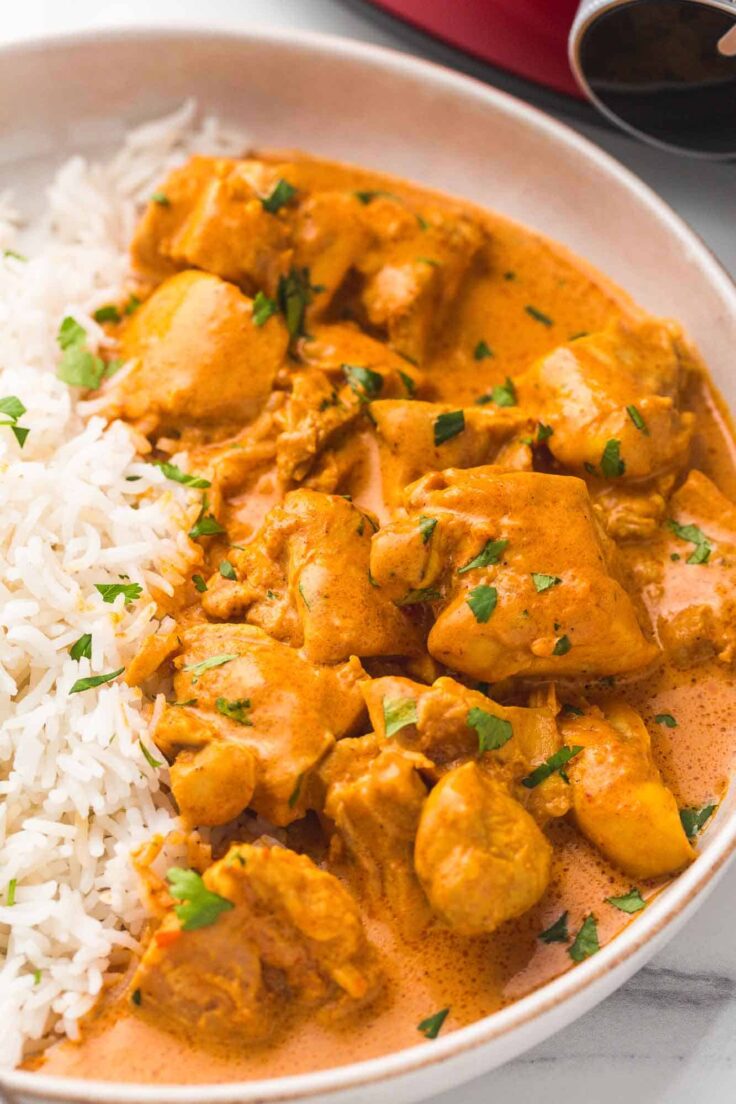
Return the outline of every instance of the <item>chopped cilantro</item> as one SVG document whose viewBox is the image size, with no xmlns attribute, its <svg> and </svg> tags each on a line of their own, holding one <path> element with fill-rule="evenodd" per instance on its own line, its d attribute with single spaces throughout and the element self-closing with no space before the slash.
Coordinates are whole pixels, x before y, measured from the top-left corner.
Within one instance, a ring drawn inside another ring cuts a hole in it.
<svg viewBox="0 0 736 1104">
<path fill-rule="evenodd" d="M 163 766 L 163 762 L 155 758 L 145 744 L 139 739 L 139 745 L 146 760 L 153 769 Z"/>
<path fill-rule="evenodd" d="M 493 351 L 485 340 L 480 339 L 477 343 L 474 349 L 473 355 L 475 360 L 479 361 L 484 359 L 493 357 L 494 355 Z"/>
<path fill-rule="evenodd" d="M 556 772 L 565 767 L 569 761 L 584 750 L 582 746 L 576 745 L 569 747 L 563 747 L 549 757 L 522 780 L 522 785 L 530 789 L 535 788 Z"/>
<path fill-rule="evenodd" d="M 126 604 L 134 601 L 139 598 L 142 592 L 142 586 L 134 583 L 130 584 L 124 584 L 116 583 L 114 584 L 94 584 L 94 586 L 101 596 L 104 603 L 112 604 L 120 594 L 125 597 Z"/>
<path fill-rule="evenodd" d="M 431 538 L 437 525 L 437 519 L 422 515 L 418 519 L 419 528 L 423 544 L 427 544 Z"/>
<path fill-rule="evenodd" d="M 650 435 L 649 430 L 641 414 L 634 405 L 628 405 L 626 408 L 628 414 L 635 427 L 646 436 Z"/>
<path fill-rule="evenodd" d="M 517 405 L 517 395 L 513 381 L 507 376 L 505 382 L 499 385 L 495 385 L 490 392 L 482 396 L 475 400 L 476 405 L 486 405 L 491 403 L 500 407 L 511 407 Z"/>
<path fill-rule="evenodd" d="M 476 731 L 478 738 L 478 754 L 501 749 L 513 737 L 513 728 L 509 721 L 498 717 L 478 707 L 474 707 L 469 710 L 466 718 L 468 725 Z"/>
<path fill-rule="evenodd" d="M 215 702 L 216 710 L 222 715 L 244 726 L 252 726 L 252 720 L 247 716 L 246 711 L 251 708 L 251 702 L 249 698 L 229 700 L 224 697 L 218 697 Z"/>
<path fill-rule="evenodd" d="M 563 635 L 556 640 L 552 654 L 555 656 L 562 656 L 566 654 L 570 651 L 572 646 L 568 636 L 567 635 Z"/>
<path fill-rule="evenodd" d="M 208 589 L 205 580 L 201 574 L 194 574 L 192 577 L 192 581 L 194 585 L 196 590 L 200 593 L 204 593 Z"/>
<path fill-rule="evenodd" d="M 188 535 L 191 540 L 195 540 L 202 536 L 207 536 L 221 534 L 227 532 L 224 528 L 211 513 L 208 513 L 208 500 L 207 495 L 204 495 L 202 501 L 200 512 L 193 526 Z"/>
<path fill-rule="evenodd" d="M 0 414 L 6 415 L 12 422 L 16 422 L 26 411 L 26 407 L 17 396 L 8 396 L 0 399 Z"/>
<path fill-rule="evenodd" d="M 569 955 L 574 962 L 578 963 L 598 952 L 600 948 L 598 937 L 596 920 L 593 914 L 588 914 L 568 951 Z"/>
<path fill-rule="evenodd" d="M 168 479 L 193 488 L 207 488 L 211 486 L 211 482 L 205 478 L 189 474 L 183 471 L 175 464 L 168 462 L 157 462 L 156 466 L 160 468 L 163 473 Z"/>
<path fill-rule="evenodd" d="M 178 867 L 171 867 L 166 875 L 172 897 L 185 903 L 176 905 L 174 910 L 181 923 L 182 930 L 189 931 L 212 925 L 222 913 L 235 907 L 233 902 L 207 889 L 201 876 L 195 870 L 188 870 Z"/>
<path fill-rule="evenodd" d="M 87 677 L 76 680 L 70 689 L 70 694 L 86 691 L 97 687 L 113 680 L 123 673 L 126 668 L 122 667 L 115 671 L 105 674 Z"/>
<path fill-rule="evenodd" d="M 42 977 L 42 971 L 38 968 L 33 971 L 34 986 L 40 984 Z"/>
<path fill-rule="evenodd" d="M 531 576 L 535 589 L 538 593 L 542 593 L 547 590 L 562 583 L 562 579 L 556 576 L 539 573 L 532 573 Z"/>
<path fill-rule="evenodd" d="M 101 358 L 92 354 L 86 347 L 86 330 L 69 315 L 62 320 L 57 336 L 57 343 L 63 352 L 57 368 L 57 378 L 70 385 L 93 390 L 98 388 L 105 372 L 105 365 Z"/>
<path fill-rule="evenodd" d="M 121 315 L 117 306 L 113 304 L 109 304 L 101 307 L 94 311 L 93 316 L 94 320 L 100 324 L 108 322 L 119 323 L 121 319 Z"/>
<path fill-rule="evenodd" d="M 141 306 L 141 300 L 136 294 L 131 294 L 123 309 L 125 315 L 131 315 Z"/>
<path fill-rule="evenodd" d="M 417 1026 L 417 1030 L 424 1034 L 427 1039 L 435 1039 L 438 1035 L 450 1010 L 449 1006 L 421 1021 Z"/>
<path fill-rule="evenodd" d="M 435 601 L 441 598 L 441 594 L 439 590 L 432 588 L 421 588 L 419 589 L 411 590 L 396 604 L 403 606 L 419 604 L 425 602 Z"/>
<path fill-rule="evenodd" d="M 192 664 L 185 665 L 181 670 L 192 673 L 192 684 L 196 684 L 200 676 L 207 670 L 221 666 L 238 658 L 238 653 L 223 653 Z"/>
<path fill-rule="evenodd" d="M 17 879 L 13 878 L 9 880 L 7 890 L 6 905 L 10 907 L 14 906 L 15 902 L 16 889 L 17 885 Z"/>
<path fill-rule="evenodd" d="M 254 326 L 261 327 L 273 315 L 278 313 L 279 307 L 277 302 L 265 295 L 262 291 L 258 291 L 253 302 L 253 309 L 252 318 Z"/>
<path fill-rule="evenodd" d="M 584 716 L 584 710 L 572 704 L 568 703 L 564 703 L 562 706 L 562 712 L 565 714 L 575 716 Z"/>
<path fill-rule="evenodd" d="M 368 402 L 377 397 L 382 391 L 384 380 L 382 375 L 366 367 L 342 364 L 342 370 L 351 389 L 361 402 Z"/>
<path fill-rule="evenodd" d="M 261 199 L 263 209 L 269 213 L 274 214 L 279 211 L 281 207 L 289 203 L 296 196 L 297 189 L 286 180 L 282 178 L 277 182 L 269 196 Z"/>
<path fill-rule="evenodd" d="M 171 206 L 171 202 L 168 196 L 163 191 L 156 191 L 151 196 L 151 201 L 161 206 L 167 207 Z"/>
<path fill-rule="evenodd" d="M 661 713 L 656 715 L 654 719 L 656 723 L 671 728 L 677 727 L 677 722 L 673 715 L 669 713 Z"/>
<path fill-rule="evenodd" d="M 462 432 L 465 428 L 465 420 L 463 410 L 456 410 L 438 415 L 434 422 L 434 440 L 435 446 L 439 446 Z"/>
<path fill-rule="evenodd" d="M 235 569 L 233 565 L 230 561 L 224 560 L 220 562 L 218 570 L 220 575 L 227 580 L 235 581 L 237 577 Z"/>
<path fill-rule="evenodd" d="M 383 698 L 383 715 L 385 727 L 386 738 L 392 737 L 403 728 L 417 723 L 416 700 L 410 697 L 394 699 Z"/>
<path fill-rule="evenodd" d="M 689 564 L 703 564 L 708 562 L 712 550 L 709 538 L 705 535 L 699 527 L 693 524 L 681 525 L 672 519 L 668 519 L 667 525 L 675 534 L 679 538 L 697 545 L 686 561 Z"/>
<path fill-rule="evenodd" d="M 552 427 L 543 423 L 539 422 L 537 429 L 537 443 L 542 443 L 551 437 L 555 433 Z"/>
<path fill-rule="evenodd" d="M 412 377 L 403 371 L 399 369 L 398 374 L 406 390 L 409 397 L 413 398 L 416 391 L 416 382 Z"/>
<path fill-rule="evenodd" d="M 299 799 L 301 791 L 304 776 L 304 772 L 301 772 L 297 777 L 295 785 L 288 799 L 288 805 L 290 809 L 296 805 Z"/>
<path fill-rule="evenodd" d="M 528 315 L 536 321 L 548 327 L 550 327 L 554 325 L 553 319 L 532 305 L 526 305 L 524 309 Z"/>
<path fill-rule="evenodd" d="M 557 943 L 565 943 L 569 941 L 568 924 L 568 912 L 564 911 L 560 916 L 552 925 L 539 934 L 538 939 L 546 944 Z"/>
<path fill-rule="evenodd" d="M 377 189 L 375 190 L 370 190 L 356 191 L 352 194 L 364 205 L 369 205 L 375 199 L 381 197 L 389 198 L 398 202 L 402 202 L 400 198 L 390 191 Z"/>
<path fill-rule="evenodd" d="M 91 658 L 92 648 L 92 634 L 85 633 L 70 647 L 69 652 L 71 658 L 77 661 L 83 658 Z"/>
<path fill-rule="evenodd" d="M 460 575 L 477 568 L 480 568 L 499 563 L 504 552 L 508 544 L 508 540 L 497 540 L 489 539 L 485 544 L 483 548 L 477 556 L 472 559 L 462 567 L 457 570 L 457 574 Z"/>
<path fill-rule="evenodd" d="M 292 350 L 298 338 L 305 336 L 305 321 L 306 309 L 313 299 L 313 294 L 317 289 L 311 285 L 310 280 L 309 269 L 292 267 L 288 275 L 282 275 L 279 279 L 277 293 L 277 301 L 286 323 Z"/>
<path fill-rule="evenodd" d="M 307 610 L 311 610 L 311 605 L 306 596 L 301 581 L 300 581 L 298 585 L 298 591 Z"/>
<path fill-rule="evenodd" d="M 497 604 L 498 594 L 496 587 L 484 585 L 480 585 L 471 590 L 466 601 L 475 618 L 478 623 L 487 623 Z"/>
<path fill-rule="evenodd" d="M 132 993 L 131 998 L 132 1002 L 137 1006 L 141 1006 L 142 997 L 140 988 L 136 988 Z"/>
<path fill-rule="evenodd" d="M 606 902 L 619 910 L 628 914 L 633 914 L 646 908 L 646 902 L 643 898 L 638 888 L 633 887 L 628 893 L 624 895 L 605 898 Z"/>
<path fill-rule="evenodd" d="M 620 442 L 616 439 L 609 439 L 606 443 L 601 457 L 600 464 L 601 470 L 605 478 L 616 478 L 620 477 L 625 473 L 626 467 L 624 460 L 620 457 Z"/>
<path fill-rule="evenodd" d="M 685 808 L 680 810 L 680 818 L 684 831 L 689 839 L 693 839 L 704 826 L 717 808 L 717 804 L 709 804 L 699 808 Z"/>
</svg>

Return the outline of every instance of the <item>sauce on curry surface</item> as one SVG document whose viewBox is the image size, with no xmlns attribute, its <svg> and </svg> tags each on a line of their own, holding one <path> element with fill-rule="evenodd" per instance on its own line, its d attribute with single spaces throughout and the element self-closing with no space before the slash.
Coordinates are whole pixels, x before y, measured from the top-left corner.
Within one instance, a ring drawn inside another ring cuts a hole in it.
<svg viewBox="0 0 736 1104">
<path fill-rule="evenodd" d="M 600 946 L 611 940 L 632 917 L 605 902 L 627 894 L 635 884 L 646 900 L 663 884 L 663 878 L 636 878 L 613 865 L 573 826 L 569 816 L 547 822 L 545 830 L 553 846 L 550 882 L 537 903 L 487 934 L 459 935 L 436 924 L 414 938 L 401 934 L 389 908 L 363 911 L 364 927 L 382 962 L 385 985 L 376 1000 L 339 1024 L 324 1025 L 307 1015 L 274 1042 L 245 1046 L 184 1029 L 172 1031 L 131 1004 L 129 985 L 116 988 L 84 1026 L 81 1042 L 53 1047 L 42 1060 L 43 1072 L 125 1081 L 190 1082 L 270 1077 L 331 1067 L 385 1054 L 422 1041 L 416 1025 L 441 1009 L 449 1008 L 443 1032 L 472 1022 L 533 990 L 573 965 L 568 949 L 588 914 L 594 914 Z M 427 208 L 468 215 L 487 235 L 421 365 L 423 398 L 462 407 L 525 372 L 534 361 L 583 333 L 594 334 L 621 320 L 635 322 L 641 314 L 624 294 L 562 248 L 505 219 L 374 174 L 308 160 L 277 171 L 303 190 L 389 195 L 421 213 Z M 615 677 L 559 678 L 558 695 L 602 707 L 615 697 L 640 711 L 663 780 L 681 808 L 699 809 L 722 798 L 733 766 L 734 749 L 730 729 L 736 698 L 731 670 L 708 654 L 674 664 L 666 651 L 656 666 Z M 267 438 L 254 444 L 245 429 L 241 440 L 263 456 L 218 504 L 217 517 L 227 531 L 227 541 L 216 535 L 205 551 L 207 568 L 214 572 L 231 544 L 248 544 L 283 494 Z M 697 417 L 688 466 L 698 467 L 729 497 L 736 496 L 734 448 L 729 422 L 705 374 L 694 367 L 681 403 Z M 374 512 L 383 526 L 397 513 L 386 504 L 371 426 L 363 424 L 354 431 L 359 459 L 337 491 L 349 489 L 356 504 Z M 621 569 L 642 604 L 658 581 L 640 567 L 647 555 L 646 544 L 620 540 Z M 182 427 L 170 444 L 152 437 L 158 449 L 189 447 L 192 471 L 200 471 L 214 445 L 206 429 Z M 698 604 L 705 572 L 717 566 L 669 561 L 678 571 L 679 602 Z M 375 658 L 364 661 L 373 677 L 404 675 L 426 682 L 416 661 L 407 665 Z M 524 678 L 500 683 L 501 701 L 523 704 L 533 683 Z M 202 623 L 202 614 L 192 589 L 179 616 L 183 625 Z M 570 938 L 543 943 L 538 936 L 566 914 Z M 355 890 L 345 853 L 332 861 L 329 869 Z M 535 447 L 534 470 L 561 470 L 544 449 Z M 599 471 L 589 481 L 592 496 L 605 493 Z M 691 544 L 672 554 L 685 558 Z"/>
</svg>

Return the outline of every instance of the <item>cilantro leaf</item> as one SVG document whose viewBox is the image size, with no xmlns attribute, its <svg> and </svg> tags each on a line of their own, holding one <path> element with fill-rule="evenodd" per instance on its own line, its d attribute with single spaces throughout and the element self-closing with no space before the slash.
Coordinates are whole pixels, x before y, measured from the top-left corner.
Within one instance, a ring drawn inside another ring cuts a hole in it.
<svg viewBox="0 0 736 1104">
<path fill-rule="evenodd" d="M 562 579 L 556 576 L 539 573 L 532 573 L 531 576 L 535 589 L 538 593 L 542 593 L 547 590 L 562 583 Z"/>
<path fill-rule="evenodd" d="M 83 658 L 91 659 L 92 649 L 92 634 L 86 632 L 70 647 L 69 652 L 70 657 L 77 661 Z"/>
<path fill-rule="evenodd" d="M 368 402 L 377 397 L 382 391 L 384 380 L 380 374 L 366 367 L 342 364 L 342 370 L 351 389 L 361 402 Z"/>
<path fill-rule="evenodd" d="M 218 535 L 227 532 L 224 528 L 211 513 L 208 513 L 208 498 L 206 494 L 203 497 L 200 511 L 194 525 L 187 535 L 192 541 L 202 536 Z"/>
<path fill-rule="evenodd" d="M 569 955 L 574 962 L 578 963 L 598 952 L 600 948 L 598 937 L 596 920 L 593 914 L 588 914 L 568 951 Z"/>
<path fill-rule="evenodd" d="M 0 399 L 0 414 L 6 415 L 12 422 L 16 422 L 26 411 L 26 407 L 17 396 L 8 396 Z"/>
<path fill-rule="evenodd" d="M 425 602 L 436 601 L 442 597 L 440 591 L 432 588 L 422 588 L 411 590 L 400 600 L 396 604 L 400 606 L 405 606 L 419 604 Z"/>
<path fill-rule="evenodd" d="M 261 327 L 273 315 L 278 313 L 279 307 L 277 302 L 265 295 L 263 291 L 258 291 L 253 302 L 253 309 L 252 318 L 254 326 Z"/>
<path fill-rule="evenodd" d="M 246 711 L 251 708 L 251 702 L 249 698 L 229 700 L 224 697 L 218 697 L 215 702 L 215 708 L 222 715 L 244 726 L 252 726 L 253 722 L 247 715 Z"/>
<path fill-rule="evenodd" d="M 157 462 L 156 466 L 160 468 L 164 475 L 169 479 L 180 484 L 194 488 L 207 488 L 211 486 L 211 481 L 204 478 L 186 473 L 176 465 L 170 462 Z"/>
<path fill-rule="evenodd" d="M 626 408 L 628 414 L 635 427 L 646 436 L 650 435 L 647 425 L 638 409 L 633 405 L 628 405 Z"/>
<path fill-rule="evenodd" d="M 606 902 L 622 912 L 629 914 L 633 914 L 646 908 L 646 902 L 643 898 L 638 888 L 632 887 L 628 894 L 605 898 Z"/>
<path fill-rule="evenodd" d="M 167 207 L 171 206 L 171 202 L 168 196 L 163 191 L 155 191 L 150 197 L 150 201 L 160 206 Z"/>
<path fill-rule="evenodd" d="M 417 1026 L 417 1030 L 424 1034 L 427 1039 L 435 1039 L 438 1035 L 450 1010 L 449 1007 L 447 1007 L 421 1021 Z"/>
<path fill-rule="evenodd" d="M 479 361 L 484 359 L 493 357 L 494 355 L 493 351 L 487 343 L 486 340 L 479 340 L 474 349 L 473 355 L 475 360 Z"/>
<path fill-rule="evenodd" d="M 549 757 L 522 780 L 522 785 L 529 789 L 534 788 L 543 782 L 553 774 L 566 766 L 569 761 L 584 750 L 583 746 L 575 745 L 570 747 L 563 747 Z"/>
<path fill-rule="evenodd" d="M 210 669 L 221 666 L 240 657 L 236 653 L 223 653 L 192 664 L 185 665 L 181 670 L 192 673 L 192 683 L 195 684 L 198 680 L 201 674 Z"/>
<path fill-rule="evenodd" d="M 625 473 L 626 467 L 624 460 L 620 457 L 620 442 L 616 439 L 609 439 L 606 443 L 601 457 L 600 464 L 601 470 L 605 478 L 616 478 L 620 477 Z"/>
<path fill-rule="evenodd" d="M 437 416 L 434 422 L 434 440 L 435 446 L 439 446 L 449 440 L 461 433 L 465 428 L 465 421 L 463 409 L 449 412 L 445 412 Z"/>
<path fill-rule="evenodd" d="M 233 565 L 230 561 L 224 560 L 220 562 L 218 570 L 220 575 L 225 579 L 233 581 L 237 580 L 237 577 L 235 569 Z"/>
<path fill-rule="evenodd" d="M 317 289 L 311 286 L 309 269 L 292 267 L 289 274 L 280 276 L 277 291 L 277 302 L 284 317 L 290 340 L 290 346 L 292 350 L 298 338 L 305 336 L 305 319 L 307 306 L 312 302 L 313 294 Z"/>
<path fill-rule="evenodd" d="M 286 180 L 282 178 L 277 182 L 269 196 L 261 199 L 262 208 L 269 213 L 274 214 L 283 206 L 289 203 L 297 193 L 297 189 Z"/>
<path fill-rule="evenodd" d="M 396 699 L 383 698 L 383 713 L 386 737 L 390 738 L 403 728 L 417 723 L 416 699 L 408 697 Z"/>
<path fill-rule="evenodd" d="M 552 427 L 543 423 L 539 422 L 537 429 L 537 443 L 542 443 L 553 435 L 554 431 Z"/>
<path fill-rule="evenodd" d="M 402 370 L 398 370 L 398 374 L 406 390 L 409 397 L 413 398 L 416 391 L 416 383 L 413 378 Z"/>
<path fill-rule="evenodd" d="M 680 525 L 672 519 L 668 519 L 667 525 L 675 534 L 679 538 L 694 543 L 696 547 L 687 559 L 687 564 L 702 564 L 708 562 L 712 549 L 709 538 L 705 535 L 699 527 L 693 524 Z"/>
<path fill-rule="evenodd" d="M 418 519 L 419 528 L 423 544 L 427 544 L 431 538 L 437 525 L 437 519 L 422 515 Z"/>
<path fill-rule="evenodd" d="M 163 762 L 155 758 L 145 744 L 139 739 L 139 745 L 145 758 L 151 767 L 155 769 L 162 766 Z"/>
<path fill-rule="evenodd" d="M 548 327 L 550 327 L 554 325 L 553 319 L 532 305 L 526 305 L 524 309 L 528 315 L 536 321 Z"/>
<path fill-rule="evenodd" d="M 480 585 L 471 590 L 466 600 L 467 604 L 473 613 L 478 623 L 487 623 L 497 604 L 498 593 L 495 587 L 484 585 Z"/>
<path fill-rule="evenodd" d="M 498 540 L 488 539 L 480 553 L 462 567 L 457 570 L 457 574 L 461 575 L 471 570 L 499 563 L 504 552 L 508 544 L 508 540 Z"/>
<path fill-rule="evenodd" d="M 671 728 L 677 727 L 677 722 L 673 715 L 666 713 L 662 713 L 655 716 L 655 723 Z"/>
<path fill-rule="evenodd" d="M 556 640 L 552 654 L 555 656 L 562 656 L 566 654 L 570 651 L 572 646 L 568 636 L 567 635 L 563 635 Z"/>
<path fill-rule="evenodd" d="M 569 941 L 568 924 L 568 913 L 566 910 L 553 924 L 538 935 L 539 940 L 546 944 L 557 943 L 565 943 Z"/>
<path fill-rule="evenodd" d="M 93 316 L 94 320 L 101 324 L 107 322 L 119 323 L 121 320 L 121 316 L 117 306 L 113 304 L 109 304 L 101 307 L 94 311 Z"/>
<path fill-rule="evenodd" d="M 102 597 L 104 603 L 112 604 L 119 595 L 124 595 L 126 603 L 135 601 L 142 593 L 142 586 L 138 584 L 124 584 L 117 583 L 113 584 L 94 584 L 95 588 Z"/>
<path fill-rule="evenodd" d="M 478 736 L 478 753 L 482 754 L 488 751 L 493 751 L 501 748 L 513 737 L 513 728 L 509 721 L 498 717 L 478 707 L 474 707 L 469 710 L 466 718 L 469 726 L 475 730 Z"/>
<path fill-rule="evenodd" d="M 709 804 L 700 808 L 684 808 L 680 810 L 680 818 L 684 831 L 689 839 L 693 839 L 705 825 L 717 808 L 717 804 Z"/>
<path fill-rule="evenodd" d="M 208 589 L 205 581 L 201 574 L 194 574 L 192 577 L 192 581 L 194 585 L 196 590 L 200 593 L 204 593 Z"/>
<path fill-rule="evenodd" d="M 97 687 L 113 680 L 123 673 L 126 668 L 122 667 L 115 671 L 105 674 L 90 676 L 76 680 L 70 689 L 70 694 L 86 691 Z"/>
<path fill-rule="evenodd" d="M 165 876 L 169 884 L 171 896 L 185 903 L 175 906 L 174 910 L 181 923 L 182 930 L 187 931 L 195 930 L 212 925 L 223 912 L 234 908 L 233 902 L 207 889 L 200 875 L 195 870 L 188 870 L 178 867 L 171 867 Z"/>
<path fill-rule="evenodd" d="M 506 377 L 504 384 L 496 385 L 492 388 L 490 393 L 484 395 L 475 400 L 476 405 L 486 405 L 491 403 L 500 407 L 511 407 L 517 405 L 517 394 L 513 381 L 508 377 Z"/>
</svg>

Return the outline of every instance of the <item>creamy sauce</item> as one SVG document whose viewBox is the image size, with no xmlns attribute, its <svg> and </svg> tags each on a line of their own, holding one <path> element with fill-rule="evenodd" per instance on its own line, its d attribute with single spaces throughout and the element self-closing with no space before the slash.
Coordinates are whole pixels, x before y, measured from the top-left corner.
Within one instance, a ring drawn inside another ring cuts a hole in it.
<svg viewBox="0 0 736 1104">
<path fill-rule="evenodd" d="M 591 910 L 596 915 L 601 945 L 615 936 L 631 919 L 604 902 L 606 897 L 628 892 L 632 881 L 616 871 L 566 822 L 559 820 L 546 829 L 554 845 L 553 876 L 547 893 L 535 908 L 489 937 L 464 939 L 436 930 L 411 943 L 398 942 L 392 927 L 376 918 L 367 920 L 369 934 L 384 957 L 390 985 L 385 1000 L 341 1030 L 326 1029 L 311 1021 L 275 1044 L 238 1053 L 203 1049 L 200 1040 L 178 1038 L 125 1011 L 106 1011 L 88 1023 L 81 1042 L 53 1047 L 42 1063 L 43 1072 L 123 1081 L 196 1082 L 264 1078 L 316 1070 L 370 1058 L 422 1042 L 416 1025 L 429 1014 L 450 1006 L 444 1032 L 469 1024 L 533 990 L 572 966 L 565 944 L 544 945 L 537 936 L 567 910 L 572 934 Z M 429 364 L 421 365 L 438 398 L 462 405 L 523 368 L 534 358 L 582 331 L 594 331 L 637 310 L 622 292 L 562 248 L 501 217 L 471 210 L 487 224 L 491 237 L 485 271 L 477 274 Z M 736 682 L 717 666 L 680 671 L 666 666 L 644 679 L 621 680 L 613 689 L 598 681 L 585 688 L 588 701 L 601 702 L 615 693 L 640 711 L 651 733 L 657 763 L 681 806 L 697 806 L 721 799 L 734 765 L 733 717 L 736 713 Z M 692 463 L 706 472 L 728 496 L 736 497 L 736 469 L 730 423 L 705 377 L 693 384 L 686 405 L 698 415 Z M 245 540 L 254 533 L 277 496 L 276 482 L 266 465 L 250 491 L 229 504 L 228 524 Z M 422 197 L 423 192 L 374 175 L 338 169 L 341 178 L 333 187 L 385 188 L 404 196 Z M 365 505 L 384 514 L 375 477 L 376 464 L 368 463 L 356 496 Z M 479 340 L 487 341 L 494 356 L 478 361 L 472 355 Z M 677 728 L 667 728 L 653 720 L 661 712 L 677 716 Z M 680 573 L 693 588 L 701 586 L 702 577 Z M 639 888 L 646 898 L 661 886 L 642 883 Z M 318 179 L 319 165 L 310 170 Z"/>
</svg>

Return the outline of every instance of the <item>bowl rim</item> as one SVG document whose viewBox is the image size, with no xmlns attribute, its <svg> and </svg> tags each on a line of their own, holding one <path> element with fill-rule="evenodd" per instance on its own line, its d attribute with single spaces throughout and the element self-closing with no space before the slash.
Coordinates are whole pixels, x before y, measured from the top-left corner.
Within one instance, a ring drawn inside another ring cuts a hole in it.
<svg viewBox="0 0 736 1104">
<path fill-rule="evenodd" d="M 538 1021 L 550 1021 L 555 1010 L 585 993 L 588 1001 L 575 1013 L 552 1025 L 529 1042 L 530 1046 L 569 1023 L 613 991 L 609 975 L 620 972 L 620 985 L 699 907 L 702 891 L 713 886 L 736 851 L 736 810 L 724 811 L 723 822 L 693 864 L 652 901 L 646 912 L 594 956 L 499 1011 L 436 1040 L 363 1061 L 312 1072 L 251 1081 L 145 1084 L 82 1079 L 24 1070 L 0 1070 L 0 1089 L 6 1093 L 20 1093 L 30 1098 L 90 1104 L 232 1104 L 302 1100 L 365 1087 L 440 1065 Z M 593 164 L 618 180 L 688 253 L 736 315 L 736 281 L 697 233 L 648 185 L 609 154 L 570 127 L 512 95 L 466 75 L 396 49 L 317 31 L 249 28 L 232 23 L 209 27 L 192 18 L 173 26 L 152 22 L 30 35 L 0 46 L 0 58 L 26 53 L 35 54 L 82 45 L 161 38 L 174 42 L 201 38 L 291 48 L 371 65 L 377 71 L 393 71 L 482 102 L 556 142 L 561 148 Z"/>
</svg>

